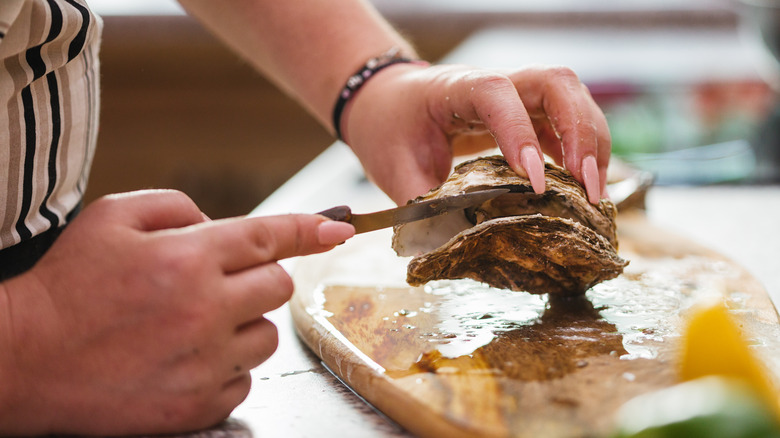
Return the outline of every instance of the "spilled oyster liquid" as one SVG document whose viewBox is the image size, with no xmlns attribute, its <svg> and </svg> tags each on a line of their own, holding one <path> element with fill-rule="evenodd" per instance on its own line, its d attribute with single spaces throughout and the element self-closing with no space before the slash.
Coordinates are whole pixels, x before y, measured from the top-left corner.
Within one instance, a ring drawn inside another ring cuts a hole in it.
<svg viewBox="0 0 780 438">
<path fill-rule="evenodd" d="M 420 373 L 481 373 L 523 381 L 544 381 L 561 378 L 571 373 L 579 373 L 595 364 L 623 370 L 626 374 L 618 377 L 632 381 L 640 375 L 646 380 L 661 379 L 670 384 L 674 377 L 672 364 L 685 314 L 692 306 L 713 298 L 724 299 L 729 308 L 754 337 L 749 339 L 753 346 L 771 350 L 770 357 L 780 358 L 780 326 L 761 322 L 766 318 L 753 309 L 752 294 L 744 293 L 739 286 L 745 284 L 744 273 L 730 264 L 695 255 L 680 258 L 642 259 L 633 270 L 593 288 L 584 295 L 567 297 L 552 295 L 520 294 L 468 280 L 438 280 L 416 288 L 325 285 L 317 292 L 319 307 L 307 309 L 313 315 L 321 315 L 383 371 L 397 378 Z M 659 372 L 658 361 L 668 364 L 661 375 L 650 377 Z"/>
</svg>

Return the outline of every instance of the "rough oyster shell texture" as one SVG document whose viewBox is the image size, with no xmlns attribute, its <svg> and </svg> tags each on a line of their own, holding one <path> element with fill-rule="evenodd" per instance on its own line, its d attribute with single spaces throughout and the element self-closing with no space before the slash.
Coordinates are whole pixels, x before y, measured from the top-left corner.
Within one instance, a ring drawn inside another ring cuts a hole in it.
<svg viewBox="0 0 780 438">
<path fill-rule="evenodd" d="M 462 214 L 449 214 L 394 227 L 393 247 L 400 256 L 414 256 L 408 265 L 407 282 L 415 287 L 432 280 L 469 278 L 499 288 L 538 294 L 579 295 L 598 283 L 618 276 L 628 262 L 617 255 L 617 241 L 615 221 L 617 210 L 610 200 L 602 200 L 597 206 L 588 202 L 583 188 L 569 172 L 553 164 L 546 164 L 546 190 L 541 196 L 534 193 L 529 181 L 515 173 L 501 156 L 490 156 L 465 162 L 456 167 L 452 175 L 439 187 L 411 202 L 444 197 L 492 187 L 508 187 L 511 191 Z"/>
</svg>

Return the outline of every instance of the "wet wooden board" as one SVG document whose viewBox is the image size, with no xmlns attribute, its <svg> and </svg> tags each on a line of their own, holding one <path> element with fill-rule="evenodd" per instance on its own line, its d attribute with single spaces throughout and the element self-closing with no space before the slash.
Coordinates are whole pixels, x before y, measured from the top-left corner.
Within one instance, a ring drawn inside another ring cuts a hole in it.
<svg viewBox="0 0 780 438">
<path fill-rule="evenodd" d="M 725 300 L 758 353 L 772 370 L 780 369 L 778 315 L 763 287 L 742 268 L 723 256 L 649 224 L 642 211 L 636 210 L 619 215 L 620 254 L 631 262 L 624 274 L 589 291 L 583 299 L 565 300 L 492 289 L 471 281 L 439 281 L 415 289 L 404 284 L 407 258 L 398 258 L 390 248 L 390 230 L 361 235 L 329 253 L 301 259 L 295 269 L 296 292 L 289 306 L 300 338 L 352 389 L 413 434 L 424 437 L 442 436 L 537 437 L 605 436 L 611 430 L 614 414 L 624 402 L 638 395 L 676 383 L 676 353 L 686 312 L 698 303 L 716 298 Z"/>
</svg>

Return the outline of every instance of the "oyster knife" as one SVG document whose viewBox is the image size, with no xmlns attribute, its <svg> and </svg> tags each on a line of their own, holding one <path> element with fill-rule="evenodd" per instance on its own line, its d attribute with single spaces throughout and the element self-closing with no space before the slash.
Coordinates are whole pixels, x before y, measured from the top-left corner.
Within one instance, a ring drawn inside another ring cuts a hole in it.
<svg viewBox="0 0 780 438">
<path fill-rule="evenodd" d="M 412 203 L 399 207 L 372 213 L 362 214 L 353 214 L 349 206 L 344 205 L 331 208 L 318 213 L 333 220 L 351 223 L 355 228 L 357 234 L 362 233 L 420 220 L 452 212 L 461 211 L 467 208 L 477 206 L 498 196 L 509 192 L 509 188 L 495 188 L 470 192 L 452 196 Z"/>
</svg>

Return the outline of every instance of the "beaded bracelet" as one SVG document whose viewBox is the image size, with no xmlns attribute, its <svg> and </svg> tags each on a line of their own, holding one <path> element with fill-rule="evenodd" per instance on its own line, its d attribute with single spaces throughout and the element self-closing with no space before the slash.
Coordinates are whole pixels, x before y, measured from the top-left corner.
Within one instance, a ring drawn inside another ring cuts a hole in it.
<svg viewBox="0 0 780 438">
<path fill-rule="evenodd" d="M 369 59 L 358 71 L 348 78 L 344 87 L 341 91 L 335 104 L 333 111 L 333 125 L 338 139 L 342 140 L 341 123 L 341 118 L 346 105 L 352 97 L 371 77 L 381 70 L 391 65 L 399 63 L 416 63 L 421 61 L 401 56 L 399 47 L 394 47 L 385 53 L 377 57 Z"/>
</svg>

